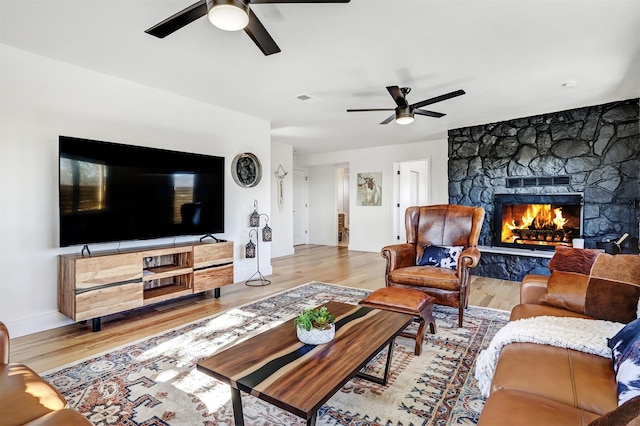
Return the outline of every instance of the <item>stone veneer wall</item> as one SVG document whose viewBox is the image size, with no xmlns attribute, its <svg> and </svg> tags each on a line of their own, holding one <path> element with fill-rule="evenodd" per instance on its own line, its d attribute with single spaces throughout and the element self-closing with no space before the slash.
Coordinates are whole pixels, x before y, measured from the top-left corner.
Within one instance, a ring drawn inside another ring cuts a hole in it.
<svg viewBox="0 0 640 426">
<path fill-rule="evenodd" d="M 640 199 L 640 116 L 639 99 L 622 101 L 453 130 L 449 130 L 449 202 L 455 204 L 484 206 L 486 213 L 479 244 L 488 246 L 492 244 L 493 195 L 497 193 L 560 193 L 571 192 L 584 193 L 584 221 L 583 232 L 586 247 L 595 247 L 595 242 L 618 237 L 625 232 L 637 238 L 639 234 L 640 209 L 637 204 Z M 481 264 L 473 271 L 476 275 L 520 281 L 527 273 L 544 273 L 549 259 L 483 253 Z M 544 186 L 524 188 L 506 188 L 506 177 L 558 176 L 567 174 L 572 182 L 567 186 Z"/>
</svg>

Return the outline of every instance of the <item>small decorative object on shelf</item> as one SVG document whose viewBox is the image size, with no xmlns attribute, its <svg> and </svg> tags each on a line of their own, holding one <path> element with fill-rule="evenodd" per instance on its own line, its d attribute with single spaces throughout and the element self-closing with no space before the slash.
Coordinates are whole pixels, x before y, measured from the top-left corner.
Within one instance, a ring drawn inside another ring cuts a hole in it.
<svg viewBox="0 0 640 426">
<path fill-rule="evenodd" d="M 262 240 L 265 242 L 272 242 L 272 229 L 268 226 L 269 216 L 258 212 L 258 204 L 257 200 L 254 200 L 254 210 L 251 214 L 249 220 L 249 224 L 251 228 L 249 232 L 250 241 L 245 247 L 245 258 L 252 258 L 257 257 L 257 271 L 244 283 L 249 286 L 265 286 L 271 284 L 270 280 L 266 279 L 260 271 L 259 239 L 258 230 L 252 228 L 259 228 L 261 218 L 265 216 L 266 222 L 265 226 L 262 230 Z M 256 244 L 254 245 L 252 240 L 253 234 L 255 232 Z"/>
<path fill-rule="evenodd" d="M 328 310 L 325 306 L 317 308 L 309 308 L 302 312 L 293 320 L 296 327 L 297 336 L 300 341 L 306 344 L 318 345 L 327 343 L 333 340 L 335 336 L 335 318 Z"/>
</svg>

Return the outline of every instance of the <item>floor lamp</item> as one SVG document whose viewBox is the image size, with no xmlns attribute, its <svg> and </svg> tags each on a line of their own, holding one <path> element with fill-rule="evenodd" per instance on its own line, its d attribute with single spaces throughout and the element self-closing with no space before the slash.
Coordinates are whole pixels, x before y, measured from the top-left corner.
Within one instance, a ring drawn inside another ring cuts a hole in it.
<svg viewBox="0 0 640 426">
<path fill-rule="evenodd" d="M 271 284 L 270 280 L 266 279 L 260 271 L 259 240 L 259 236 L 258 229 L 260 225 L 260 221 L 263 216 L 266 220 L 265 225 L 262 229 L 262 238 L 263 242 L 272 242 L 272 229 L 268 226 L 269 216 L 258 212 L 258 205 L 257 200 L 254 200 L 254 210 L 249 219 L 250 228 L 249 235 L 250 241 L 245 247 L 245 258 L 252 258 L 257 257 L 257 270 L 244 284 L 248 286 L 265 286 Z M 252 238 L 255 232 L 256 244 L 254 244 Z"/>
</svg>

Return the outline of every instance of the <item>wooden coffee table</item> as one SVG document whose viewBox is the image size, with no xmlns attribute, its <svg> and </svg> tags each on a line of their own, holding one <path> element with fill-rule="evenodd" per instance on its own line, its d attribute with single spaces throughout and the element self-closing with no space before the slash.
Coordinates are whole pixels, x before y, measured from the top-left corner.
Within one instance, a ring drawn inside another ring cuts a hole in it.
<svg viewBox="0 0 640 426">
<path fill-rule="evenodd" d="M 244 424 L 240 391 L 244 391 L 307 420 L 307 425 L 315 425 L 317 410 L 349 380 L 356 375 L 385 384 L 391 362 L 394 339 L 414 320 L 412 315 L 334 302 L 324 304 L 336 318 L 336 336 L 332 342 L 322 345 L 305 345 L 297 340 L 293 319 L 220 352 L 198 363 L 198 370 L 230 385 L 236 426 Z M 388 344 L 389 348 L 384 377 L 379 378 L 359 373 L 362 368 Z"/>
</svg>

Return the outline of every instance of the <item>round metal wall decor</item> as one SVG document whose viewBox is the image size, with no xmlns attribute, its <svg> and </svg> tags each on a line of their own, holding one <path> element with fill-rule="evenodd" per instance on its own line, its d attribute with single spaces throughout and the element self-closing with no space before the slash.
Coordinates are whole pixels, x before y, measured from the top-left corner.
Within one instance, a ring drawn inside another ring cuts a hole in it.
<svg viewBox="0 0 640 426">
<path fill-rule="evenodd" d="M 256 186 L 260 181 L 262 177 L 262 167 L 258 158 L 253 153 L 243 153 L 237 155 L 234 159 L 231 166 L 231 173 L 234 180 L 239 186 L 247 188 Z"/>
</svg>

